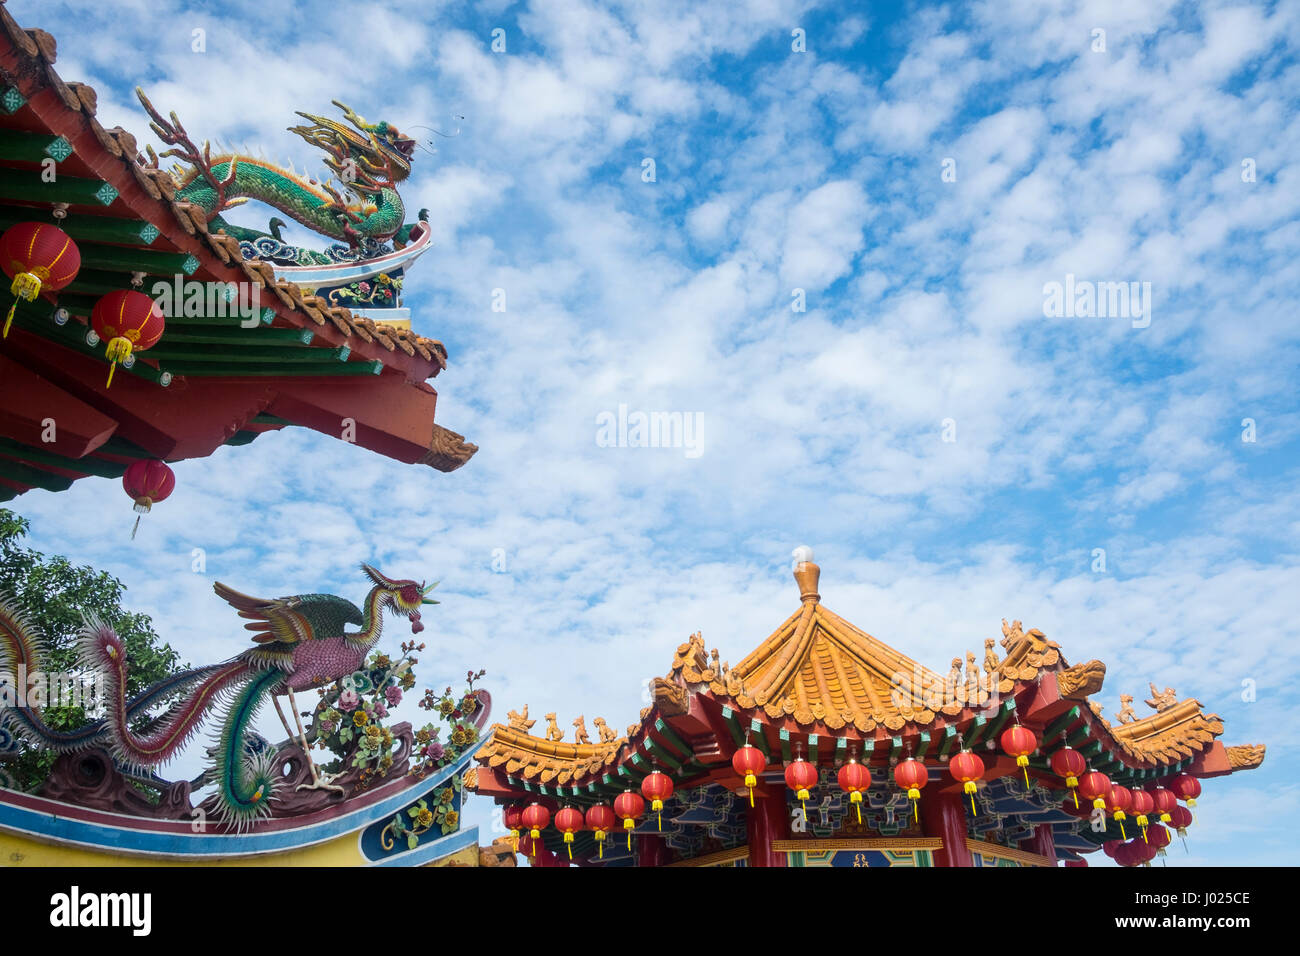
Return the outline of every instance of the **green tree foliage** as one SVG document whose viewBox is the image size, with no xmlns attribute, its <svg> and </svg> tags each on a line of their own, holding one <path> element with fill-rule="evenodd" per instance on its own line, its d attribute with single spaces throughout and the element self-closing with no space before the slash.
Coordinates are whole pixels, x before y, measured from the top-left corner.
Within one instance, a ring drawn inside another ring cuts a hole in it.
<svg viewBox="0 0 1300 956">
<path fill-rule="evenodd" d="M 83 613 L 93 613 L 114 627 L 126 646 L 129 660 L 128 697 L 183 668 L 179 654 L 158 636 L 148 615 L 126 610 L 122 605 L 126 586 L 112 575 L 87 566 L 78 566 L 61 556 L 48 556 L 22 545 L 30 529 L 27 519 L 0 507 L 0 591 L 24 609 L 35 628 L 46 640 L 49 653 L 47 671 L 76 671 L 75 644 Z M 55 759 L 55 754 L 28 749 L 3 765 L 21 789 L 30 790 L 42 783 Z M 49 707 L 42 713 L 47 723 L 57 729 L 71 729 L 87 720 L 82 708 Z"/>
</svg>

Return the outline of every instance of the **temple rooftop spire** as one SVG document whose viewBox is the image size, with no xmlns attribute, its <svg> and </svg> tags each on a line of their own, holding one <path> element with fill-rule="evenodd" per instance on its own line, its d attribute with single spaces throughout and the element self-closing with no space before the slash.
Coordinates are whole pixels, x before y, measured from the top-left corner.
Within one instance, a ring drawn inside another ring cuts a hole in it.
<svg viewBox="0 0 1300 956">
<path fill-rule="evenodd" d="M 795 548 L 792 554 L 794 561 L 793 570 L 795 580 L 800 589 L 801 601 L 805 603 L 818 603 L 820 596 L 818 592 L 820 573 L 820 567 L 813 562 L 813 550 L 806 545 Z"/>
</svg>

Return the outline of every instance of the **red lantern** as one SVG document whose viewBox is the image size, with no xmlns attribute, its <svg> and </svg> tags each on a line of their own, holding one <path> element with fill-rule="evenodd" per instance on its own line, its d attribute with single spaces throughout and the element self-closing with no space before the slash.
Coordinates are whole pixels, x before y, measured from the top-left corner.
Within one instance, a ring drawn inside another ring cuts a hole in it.
<svg viewBox="0 0 1300 956">
<path fill-rule="evenodd" d="M 969 751 L 961 751 L 949 761 L 949 769 L 955 779 L 964 784 L 964 792 L 970 796 L 972 815 L 976 813 L 974 798 L 977 788 L 976 781 L 982 777 L 985 768 L 981 759 L 975 754 Z"/>
<path fill-rule="evenodd" d="M 1132 809 L 1137 823 L 1142 830 L 1144 842 L 1147 838 L 1148 816 L 1155 810 L 1155 801 L 1151 794 L 1144 790 L 1134 788 L 1132 792 Z"/>
<path fill-rule="evenodd" d="M 126 468 L 122 481 L 124 490 L 134 501 L 134 510 L 140 515 L 149 513 L 153 504 L 166 499 L 173 492 L 175 481 L 174 474 L 166 463 L 157 459 L 138 459 Z M 141 518 L 137 517 L 131 536 L 134 539 Z"/>
<path fill-rule="evenodd" d="M 583 828 L 584 818 L 582 813 L 575 808 L 566 806 L 558 811 L 555 817 L 556 828 L 563 833 L 569 859 L 572 860 L 572 845 L 575 833 L 580 832 Z"/>
<path fill-rule="evenodd" d="M 1001 747 L 1007 754 L 1016 758 L 1017 765 L 1023 770 L 1026 787 L 1030 787 L 1027 773 L 1028 757 L 1037 749 L 1038 743 L 1036 735 L 1029 729 L 1017 724 L 1004 732 L 1000 738 Z"/>
<path fill-rule="evenodd" d="M 810 790 L 817 785 L 819 775 L 816 767 L 801 757 L 798 757 L 786 767 L 784 774 L 785 781 L 789 789 L 795 792 L 796 798 L 800 800 L 806 818 L 806 801 L 810 795 Z"/>
<path fill-rule="evenodd" d="M 588 809 L 585 816 L 585 823 L 588 829 L 592 830 L 598 845 L 599 858 L 603 860 L 603 846 L 606 838 L 607 832 L 614 828 L 615 816 L 613 811 L 609 806 L 602 804 L 597 804 Z"/>
<path fill-rule="evenodd" d="M 147 350 L 157 343 L 165 331 L 165 320 L 157 304 L 145 294 L 134 290 L 120 290 L 106 294 L 100 298 L 92 309 L 91 326 L 100 339 L 108 343 L 105 357 L 111 362 L 107 385 L 110 386 L 117 363 L 126 361 L 134 352 Z"/>
<path fill-rule="evenodd" d="M 1079 792 L 1087 799 L 1092 801 L 1094 808 L 1105 809 L 1107 805 L 1107 799 L 1110 794 L 1110 780 L 1104 773 L 1093 771 L 1084 775 L 1079 782 Z"/>
<path fill-rule="evenodd" d="M 1177 804 L 1177 798 L 1171 790 L 1158 786 L 1150 792 L 1154 802 L 1154 811 L 1158 813 L 1160 822 L 1166 824 L 1171 822 L 1171 811 Z"/>
<path fill-rule="evenodd" d="M 1199 779 L 1187 773 L 1180 773 L 1173 778 L 1170 784 L 1170 788 L 1178 799 L 1185 801 L 1189 807 L 1194 807 L 1202 789 Z"/>
<path fill-rule="evenodd" d="M 1103 852 L 1110 858 L 1115 859 L 1117 851 L 1124 845 L 1124 841 L 1120 840 L 1107 840 L 1102 845 Z"/>
<path fill-rule="evenodd" d="M 1053 753 L 1050 760 L 1052 771 L 1064 779 L 1074 798 L 1075 806 L 1078 806 L 1077 788 L 1079 783 L 1078 778 L 1086 772 L 1087 766 L 1085 758 L 1078 751 L 1066 746 Z"/>
<path fill-rule="evenodd" d="M 869 770 L 865 765 L 857 763 L 854 759 L 840 767 L 837 777 L 838 786 L 850 795 L 850 801 L 856 807 L 858 824 L 862 823 L 861 812 L 862 794 L 871 788 L 871 779 Z"/>
<path fill-rule="evenodd" d="M 897 784 L 907 790 L 908 798 L 913 801 L 914 819 L 919 821 L 919 811 L 917 806 L 920 796 L 920 791 L 928 781 L 928 772 L 923 764 L 913 758 L 908 758 L 897 765 L 894 770 L 894 776 Z"/>
<path fill-rule="evenodd" d="M 628 849 L 631 850 L 631 835 L 636 823 L 644 811 L 644 801 L 640 796 L 629 790 L 619 795 L 614 802 L 614 812 L 623 822 L 623 827 L 627 834 Z"/>
<path fill-rule="evenodd" d="M 1171 825 L 1175 828 L 1178 835 L 1183 840 L 1185 851 L 1187 851 L 1185 839 L 1186 835 L 1186 828 L 1192 824 L 1193 820 L 1193 816 L 1190 810 L 1186 807 L 1180 805 L 1171 810 L 1172 821 Z"/>
<path fill-rule="evenodd" d="M 757 775 L 766 769 L 767 761 L 762 751 L 747 743 L 735 752 L 732 758 L 732 765 L 735 772 L 743 778 L 744 785 L 749 791 L 750 807 L 754 805 L 753 789 L 757 784 Z"/>
<path fill-rule="evenodd" d="M 521 820 L 523 826 L 529 829 L 530 843 L 530 856 L 535 856 L 537 842 L 540 838 L 542 829 L 546 827 L 550 820 L 550 810 L 542 804 L 534 802 L 522 811 Z"/>
<path fill-rule="evenodd" d="M 1169 829 L 1163 825 L 1153 823 L 1148 829 L 1147 836 L 1149 845 L 1155 848 L 1156 852 L 1162 854 L 1164 850 L 1170 843 L 1172 839 Z"/>
<path fill-rule="evenodd" d="M 23 222 L 10 227 L 0 238 L 0 266 L 12 280 L 11 291 L 15 298 L 9 310 L 3 329 L 3 337 L 7 337 L 19 298 L 32 302 L 44 290 L 53 292 L 63 288 L 73 281 L 79 270 L 81 262 L 78 247 L 68 235 L 53 225 L 36 222 Z"/>
<path fill-rule="evenodd" d="M 652 802 L 651 809 L 658 814 L 658 829 L 662 832 L 662 811 L 664 802 L 673 796 L 674 788 L 672 779 L 665 774 L 656 770 L 643 779 L 641 786 L 641 792 L 644 797 Z"/>
<path fill-rule="evenodd" d="M 514 852 L 518 853 L 520 832 L 522 825 L 522 807 L 511 804 L 503 807 L 503 823 L 510 831 L 513 843 Z"/>
<path fill-rule="evenodd" d="M 1117 784 L 1112 784 L 1109 788 L 1109 792 L 1107 800 L 1107 808 L 1111 813 L 1113 818 L 1120 826 L 1122 837 L 1127 840 L 1124 822 L 1127 818 L 1126 811 L 1132 806 L 1132 794 L 1129 789 Z"/>
</svg>

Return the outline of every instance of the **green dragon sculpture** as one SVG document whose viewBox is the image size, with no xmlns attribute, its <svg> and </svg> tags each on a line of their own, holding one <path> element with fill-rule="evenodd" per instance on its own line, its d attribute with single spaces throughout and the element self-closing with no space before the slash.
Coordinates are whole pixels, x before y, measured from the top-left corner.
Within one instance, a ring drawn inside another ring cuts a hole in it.
<svg viewBox="0 0 1300 956">
<path fill-rule="evenodd" d="M 279 237 L 275 225 L 267 232 L 228 223 L 220 213 L 253 199 L 267 204 L 315 232 L 357 248 L 368 242 L 391 240 L 400 248 L 416 223 L 403 223 L 404 205 L 395 187 L 410 175 L 412 159 L 417 143 L 387 122 L 370 123 L 339 101 L 333 101 L 351 126 L 301 111 L 297 113 L 311 124 L 288 128 L 327 155 L 323 161 L 342 186 L 309 178 L 266 160 L 232 152 L 213 155 L 209 141 L 197 148 L 174 111 L 165 120 L 138 86 L 135 93 L 151 118 L 151 129 L 169 147 L 160 157 L 176 157 L 188 165 L 173 168 L 177 200 L 193 203 L 204 209 L 210 228 L 247 242 Z M 303 264 L 333 261 L 322 254 L 304 250 Z M 146 145 L 150 166 L 158 168 L 160 156 Z"/>
</svg>

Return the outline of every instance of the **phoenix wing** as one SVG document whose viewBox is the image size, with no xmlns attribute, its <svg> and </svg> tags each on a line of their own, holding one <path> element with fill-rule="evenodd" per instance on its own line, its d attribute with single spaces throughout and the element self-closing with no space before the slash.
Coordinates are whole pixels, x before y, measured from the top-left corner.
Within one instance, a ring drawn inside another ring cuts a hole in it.
<svg viewBox="0 0 1300 956">
<path fill-rule="evenodd" d="M 269 599 L 252 598 L 217 581 L 213 590 L 243 617 L 252 621 L 244 626 L 254 633 L 252 639 L 259 644 L 273 643 L 291 645 L 305 641 L 344 635 L 346 625 L 363 625 L 364 619 L 361 609 L 346 599 L 331 594 L 309 594 Z"/>
</svg>

